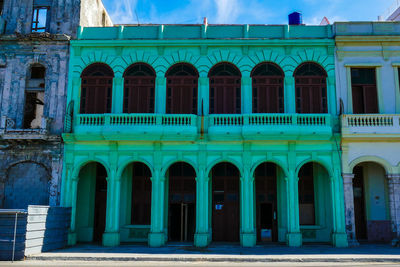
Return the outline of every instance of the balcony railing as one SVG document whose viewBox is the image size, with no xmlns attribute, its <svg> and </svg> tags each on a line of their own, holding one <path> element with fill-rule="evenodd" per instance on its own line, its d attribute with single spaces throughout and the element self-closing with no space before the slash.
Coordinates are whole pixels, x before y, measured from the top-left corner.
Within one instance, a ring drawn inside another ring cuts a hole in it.
<svg viewBox="0 0 400 267">
<path fill-rule="evenodd" d="M 362 134 L 400 134 L 400 122 L 399 124 L 400 115 L 384 114 L 363 114 L 359 115 L 342 115 L 342 131 L 343 135 Z"/>
<path fill-rule="evenodd" d="M 223 140 L 234 139 L 257 140 L 269 138 L 280 139 L 298 139 L 298 135 L 308 139 L 329 138 L 332 136 L 332 116 L 329 114 L 215 114 L 202 117 L 190 114 L 80 114 L 75 116 L 73 123 L 73 131 L 75 138 L 85 140 L 91 140 L 95 138 L 114 140 L 195 140 L 202 134 L 207 134 L 209 140 Z"/>
</svg>

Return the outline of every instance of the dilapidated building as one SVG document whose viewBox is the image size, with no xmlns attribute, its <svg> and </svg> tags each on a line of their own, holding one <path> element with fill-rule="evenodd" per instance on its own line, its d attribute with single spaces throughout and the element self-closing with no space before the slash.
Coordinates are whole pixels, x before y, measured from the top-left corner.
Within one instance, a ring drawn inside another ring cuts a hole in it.
<svg viewBox="0 0 400 267">
<path fill-rule="evenodd" d="M 0 146 L 0 208 L 24 208 L 29 204 L 57 205 L 59 200 L 59 185 L 61 181 L 62 165 L 62 141 L 60 136 L 63 131 L 64 114 L 65 110 L 69 55 L 69 41 L 75 38 L 79 26 L 110 26 L 112 23 L 102 4 L 101 0 L 0 0 Z"/>
</svg>

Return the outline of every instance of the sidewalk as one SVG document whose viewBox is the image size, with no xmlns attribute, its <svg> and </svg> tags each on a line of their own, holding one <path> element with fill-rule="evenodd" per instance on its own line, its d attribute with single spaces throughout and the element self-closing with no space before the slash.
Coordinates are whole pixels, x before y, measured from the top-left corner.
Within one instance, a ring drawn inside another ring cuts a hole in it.
<svg viewBox="0 0 400 267">
<path fill-rule="evenodd" d="M 243 248 L 239 246 L 231 245 L 220 245 L 214 244 L 207 248 L 201 249 L 196 248 L 189 245 L 172 244 L 159 248 L 150 248 L 146 246 L 134 245 L 123 245 L 116 247 L 106 247 L 90 244 L 83 244 L 60 250 L 38 254 L 28 257 L 28 260 L 42 260 L 61 261 L 143 261 L 150 262 L 154 261 L 161 262 L 173 261 L 183 262 L 265 262 L 375 262 L 391 262 L 400 263 L 400 248 L 393 247 L 389 245 L 375 244 L 362 245 L 358 247 L 350 248 L 335 248 L 328 245 L 305 245 L 300 248 L 292 248 L 281 245 L 264 245 L 251 248 Z"/>
</svg>

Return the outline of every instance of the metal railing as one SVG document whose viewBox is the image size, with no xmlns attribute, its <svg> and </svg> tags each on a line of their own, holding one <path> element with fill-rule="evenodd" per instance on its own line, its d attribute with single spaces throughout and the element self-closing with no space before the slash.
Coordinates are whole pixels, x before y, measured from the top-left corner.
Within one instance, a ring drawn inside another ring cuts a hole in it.
<svg viewBox="0 0 400 267">
<path fill-rule="evenodd" d="M 11 242 L 13 243 L 12 254 L 12 262 L 14 261 L 15 255 L 16 234 L 17 232 L 18 214 L 27 214 L 27 211 L 22 209 L 0 209 L 0 215 L 3 214 L 11 214 L 11 215 L 15 214 L 14 227 L 13 238 L 12 240 L 8 239 L 0 239 L 0 241 L 7 242 Z"/>
</svg>

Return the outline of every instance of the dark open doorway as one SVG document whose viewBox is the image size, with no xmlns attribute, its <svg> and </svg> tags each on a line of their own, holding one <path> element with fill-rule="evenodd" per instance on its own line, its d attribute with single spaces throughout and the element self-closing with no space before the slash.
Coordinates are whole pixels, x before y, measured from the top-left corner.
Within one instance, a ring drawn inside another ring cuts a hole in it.
<svg viewBox="0 0 400 267">
<path fill-rule="evenodd" d="M 221 163 L 213 167 L 212 172 L 212 240 L 218 242 L 239 242 L 239 225 L 240 217 L 239 206 L 240 202 L 239 191 L 239 172 L 236 167 L 229 163 Z"/>
</svg>

